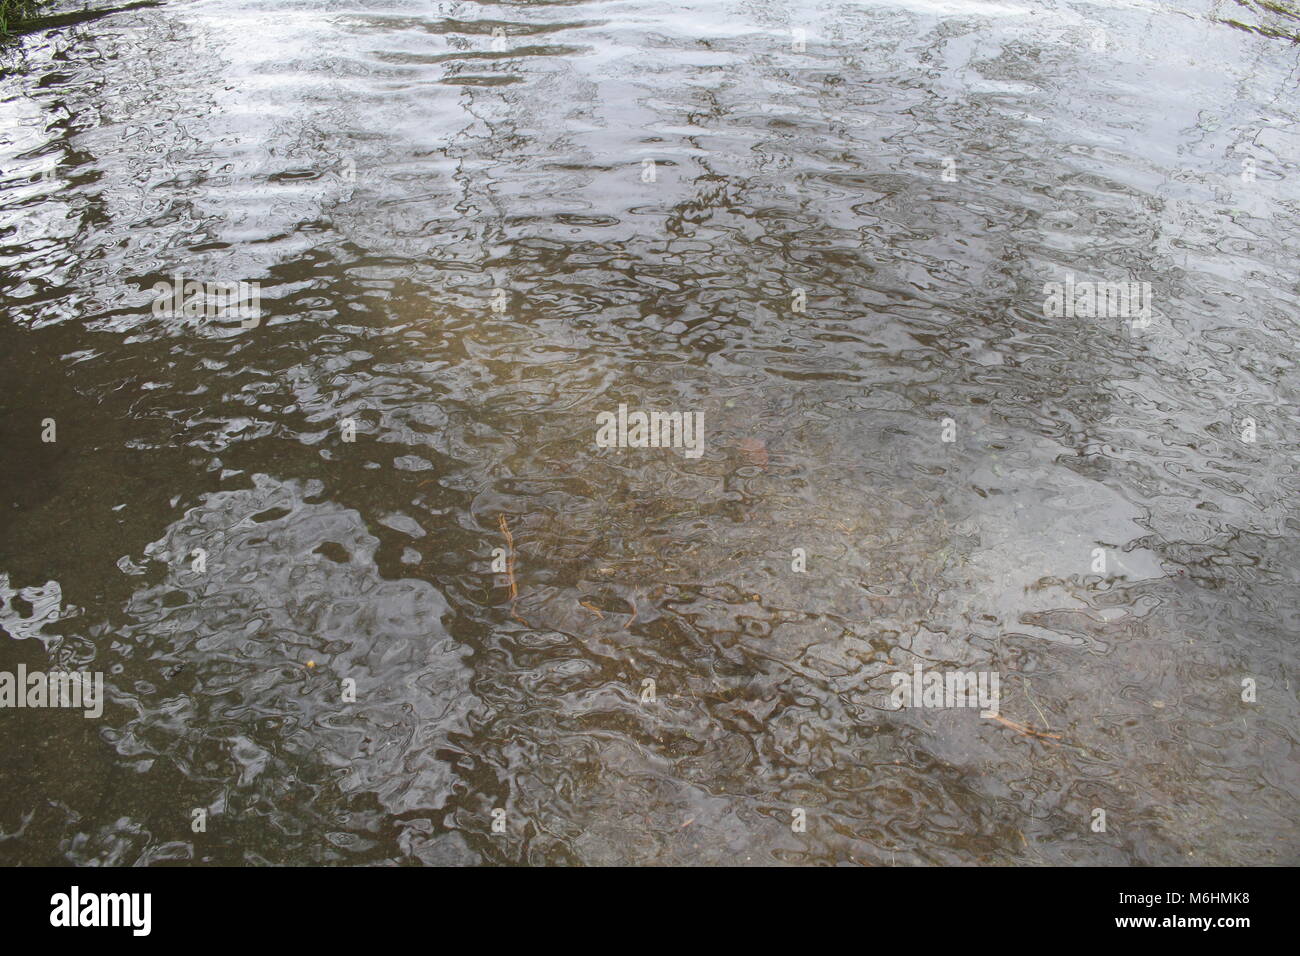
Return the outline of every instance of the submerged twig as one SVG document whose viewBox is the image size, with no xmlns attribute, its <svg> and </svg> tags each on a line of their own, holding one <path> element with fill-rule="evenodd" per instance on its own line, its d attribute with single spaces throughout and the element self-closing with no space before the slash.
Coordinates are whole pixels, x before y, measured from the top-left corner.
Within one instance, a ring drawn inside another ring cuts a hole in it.
<svg viewBox="0 0 1300 956">
<path fill-rule="evenodd" d="M 1025 686 L 1024 689 L 1026 697 L 1034 707 L 1042 720 L 1045 727 L 1050 730 L 1050 723 L 1039 706 L 1030 694 L 1030 683 L 1029 678 L 1021 676 Z"/>
<path fill-rule="evenodd" d="M 514 558 L 513 538 L 508 526 L 505 514 L 499 514 L 499 525 L 507 544 L 507 571 L 511 605 L 511 616 L 522 623 L 528 624 L 516 614 L 515 607 L 518 593 L 514 570 Z"/>
<path fill-rule="evenodd" d="M 1061 735 L 1048 733 L 1037 731 L 1027 726 L 1008 719 L 997 714 L 986 713 L 981 715 L 989 719 L 993 719 L 1010 728 L 1024 735 L 1030 735 L 1042 738 L 1048 739 L 1061 740 Z"/>
</svg>

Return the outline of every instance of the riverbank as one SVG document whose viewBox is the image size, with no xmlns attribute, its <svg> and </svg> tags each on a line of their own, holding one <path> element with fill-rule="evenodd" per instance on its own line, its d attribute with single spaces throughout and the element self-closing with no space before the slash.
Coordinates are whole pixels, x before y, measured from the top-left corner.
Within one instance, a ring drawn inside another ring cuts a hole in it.
<svg viewBox="0 0 1300 956">
<path fill-rule="evenodd" d="M 8 34 L 12 27 L 16 26 L 33 15 L 37 8 L 38 4 L 35 0 L 0 0 L 0 34 Z"/>
</svg>

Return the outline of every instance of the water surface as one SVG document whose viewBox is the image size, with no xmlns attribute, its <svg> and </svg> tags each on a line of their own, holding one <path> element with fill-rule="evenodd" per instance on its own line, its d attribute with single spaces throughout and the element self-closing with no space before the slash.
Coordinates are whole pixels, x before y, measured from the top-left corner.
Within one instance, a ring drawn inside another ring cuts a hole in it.
<svg viewBox="0 0 1300 956">
<path fill-rule="evenodd" d="M 0 53 L 0 666 L 104 672 L 109 700 L 99 721 L 64 711 L 0 710 L 0 861 L 27 864 L 1129 864 L 1298 862 L 1295 662 L 1300 620 L 1297 319 L 1299 19 L 1249 2 L 548 2 L 254 2 L 178 0 L 21 35 Z M 924 667 L 999 672 L 1006 725 L 970 710 L 892 709 L 890 674 Z M 172 276 L 261 284 L 259 325 L 153 314 L 153 286 Z M 596 415 L 619 407 L 702 412 L 706 450 L 597 448 Z M 1044 284 L 1076 278 L 1151 283 L 1154 320 L 1044 316 Z M 509 553 L 515 578 L 493 571 L 494 549 Z"/>
</svg>

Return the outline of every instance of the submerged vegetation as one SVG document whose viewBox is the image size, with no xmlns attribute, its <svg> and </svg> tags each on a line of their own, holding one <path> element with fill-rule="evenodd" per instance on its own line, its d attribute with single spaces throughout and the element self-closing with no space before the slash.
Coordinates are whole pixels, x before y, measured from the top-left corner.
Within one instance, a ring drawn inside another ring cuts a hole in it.
<svg viewBox="0 0 1300 956">
<path fill-rule="evenodd" d="M 8 33 L 11 27 L 17 25 L 32 16 L 38 7 L 40 0 L 0 0 L 0 34 Z"/>
</svg>

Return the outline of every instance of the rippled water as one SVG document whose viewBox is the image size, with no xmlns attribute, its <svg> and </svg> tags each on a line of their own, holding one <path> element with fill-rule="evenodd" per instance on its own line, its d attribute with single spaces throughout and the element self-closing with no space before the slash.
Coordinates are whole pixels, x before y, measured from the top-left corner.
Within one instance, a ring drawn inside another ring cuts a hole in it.
<svg viewBox="0 0 1300 956">
<path fill-rule="evenodd" d="M 147 5 L 19 35 L 0 54 L 0 668 L 102 670 L 109 700 L 98 721 L 64 710 L 0 710 L 0 860 L 12 863 L 855 863 L 860 864 L 1297 863 L 1295 649 L 1300 620 L 1297 320 L 1300 16 L 1244 2 L 605 2 L 196 2 Z M 923 667 L 999 672 L 1005 724 L 968 709 L 893 708 L 890 674 Z M 258 326 L 153 313 L 154 285 L 174 276 L 260 283 Z M 619 407 L 702 413 L 705 451 L 597 447 L 597 415 Z M 1074 278 L 1151 283 L 1153 320 L 1045 316 L 1044 286 Z"/>
</svg>

